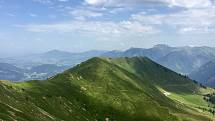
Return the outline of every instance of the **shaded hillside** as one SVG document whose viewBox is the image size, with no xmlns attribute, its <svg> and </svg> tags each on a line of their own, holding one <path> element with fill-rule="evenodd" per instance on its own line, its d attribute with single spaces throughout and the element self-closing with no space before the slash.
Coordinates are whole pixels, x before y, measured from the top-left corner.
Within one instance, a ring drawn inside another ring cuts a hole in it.
<svg viewBox="0 0 215 121">
<path fill-rule="evenodd" d="M 136 75 L 137 75 L 142 79 L 147 80 L 156 85 L 160 86 L 166 90 L 168 91 L 177 92 L 177 91 L 181 93 L 184 92 L 188 92 L 190 93 L 198 91 L 198 86 L 187 77 L 185 76 L 183 76 L 172 71 L 167 68 L 160 65 L 152 61 L 148 58 L 144 57 L 135 57 L 131 58 L 121 58 L 113 59 L 112 61 L 116 64 L 125 69 L 128 70 Z"/>
<path fill-rule="evenodd" d="M 202 83 L 203 84 L 207 85 L 208 86 L 215 87 L 215 62 L 213 61 L 211 61 L 202 66 L 197 70 L 191 73 L 190 76 L 191 78 L 196 80 Z"/>
</svg>

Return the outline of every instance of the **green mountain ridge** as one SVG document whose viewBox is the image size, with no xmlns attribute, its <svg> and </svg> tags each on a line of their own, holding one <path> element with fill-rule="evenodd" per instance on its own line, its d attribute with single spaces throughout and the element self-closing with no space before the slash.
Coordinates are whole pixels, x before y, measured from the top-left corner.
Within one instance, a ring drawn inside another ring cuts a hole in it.
<svg viewBox="0 0 215 121">
<path fill-rule="evenodd" d="M 50 121 L 55 120 L 64 121 L 178 121 L 213 121 L 213 116 L 208 112 L 201 112 L 201 108 L 208 108 L 209 103 L 203 100 L 203 94 L 210 93 L 215 90 L 209 89 L 204 89 L 186 77 L 180 75 L 154 62 L 147 58 L 138 57 L 128 58 L 118 58 L 114 59 L 108 58 L 100 58 L 96 57 L 82 63 L 62 73 L 43 81 L 33 81 L 13 83 L 6 81 L 0 81 L 0 120 L 13 121 L 13 120 L 24 121 Z M 192 105 L 192 100 L 195 100 Z"/>
</svg>

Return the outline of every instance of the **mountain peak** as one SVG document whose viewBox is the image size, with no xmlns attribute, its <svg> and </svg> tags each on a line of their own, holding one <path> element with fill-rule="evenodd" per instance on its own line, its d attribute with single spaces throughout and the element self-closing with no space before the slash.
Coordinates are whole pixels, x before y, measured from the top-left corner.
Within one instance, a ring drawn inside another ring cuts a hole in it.
<svg viewBox="0 0 215 121">
<path fill-rule="evenodd" d="M 43 54 L 45 57 L 69 57 L 74 54 L 69 52 L 58 50 L 52 50 L 50 51 L 49 51 Z"/>
<path fill-rule="evenodd" d="M 51 54 L 49 53 L 70 53 L 68 52 L 55 49 L 53 50 L 51 50 L 45 53 Z"/>
<path fill-rule="evenodd" d="M 127 50 L 127 51 L 136 50 L 142 50 L 143 48 L 132 47 Z"/>
<path fill-rule="evenodd" d="M 156 44 L 158 45 L 154 45 L 153 48 L 169 48 L 171 47 L 165 44 Z"/>
</svg>

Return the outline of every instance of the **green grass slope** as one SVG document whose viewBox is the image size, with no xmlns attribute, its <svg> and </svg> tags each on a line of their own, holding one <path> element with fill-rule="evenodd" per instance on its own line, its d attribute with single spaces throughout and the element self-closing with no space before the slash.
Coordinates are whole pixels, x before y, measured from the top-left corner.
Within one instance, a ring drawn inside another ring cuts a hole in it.
<svg viewBox="0 0 215 121">
<path fill-rule="evenodd" d="M 157 64 L 146 58 L 120 58 L 116 59 L 100 58 L 93 58 L 73 68 L 44 81 L 34 81 L 14 83 L 6 81 L 0 81 L 0 120 L 12 121 L 16 120 L 21 121 L 70 121 L 178 121 L 212 121 L 214 117 L 209 114 L 200 112 L 196 107 L 190 104 L 189 98 L 194 99 L 191 97 L 184 98 L 183 95 L 195 95 L 199 96 L 204 91 L 208 91 L 202 89 L 197 85 L 188 79 L 181 76 Z M 202 99 L 198 105 L 199 106 L 206 102 Z M 180 103 L 183 99 L 185 99 L 184 103 Z M 172 94 L 166 95 L 167 92 Z"/>
<path fill-rule="evenodd" d="M 120 66 L 120 67 L 125 69 L 141 78 L 143 80 L 147 80 L 154 84 L 163 88 L 167 91 L 175 92 L 180 93 L 194 93 L 198 91 L 199 90 L 199 86 L 197 85 L 192 81 L 188 78 L 179 74 L 176 73 L 156 63 L 145 57 L 135 57 L 131 58 L 124 58 L 110 59 L 106 59 L 109 60 L 111 62 L 115 63 L 115 64 Z"/>
</svg>

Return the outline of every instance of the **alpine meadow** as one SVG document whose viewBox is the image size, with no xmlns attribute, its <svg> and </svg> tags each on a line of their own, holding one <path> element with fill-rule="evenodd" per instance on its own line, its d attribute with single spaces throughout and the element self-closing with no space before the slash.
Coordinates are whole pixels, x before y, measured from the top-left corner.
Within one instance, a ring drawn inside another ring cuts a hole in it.
<svg viewBox="0 0 215 121">
<path fill-rule="evenodd" d="M 0 0 L 0 96 L 0 121 L 215 121 L 215 42 L 214 38 L 215 30 L 215 0 L 20 0 Z"/>
</svg>

